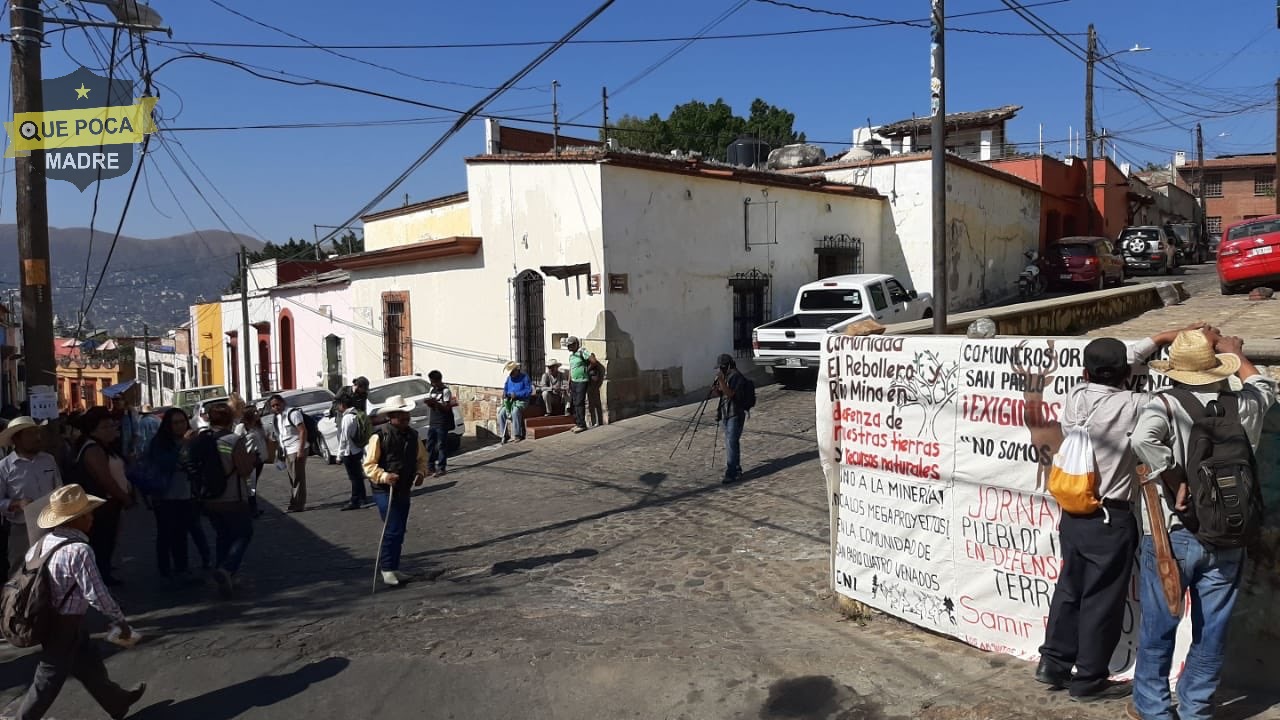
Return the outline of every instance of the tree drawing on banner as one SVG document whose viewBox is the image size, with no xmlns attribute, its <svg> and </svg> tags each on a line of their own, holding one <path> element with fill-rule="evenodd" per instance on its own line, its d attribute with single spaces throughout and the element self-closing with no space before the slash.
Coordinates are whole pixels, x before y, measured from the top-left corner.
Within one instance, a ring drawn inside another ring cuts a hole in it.
<svg viewBox="0 0 1280 720">
<path fill-rule="evenodd" d="M 920 408 L 923 415 L 918 435 L 923 435 L 927 426 L 933 439 L 937 441 L 936 424 L 937 418 L 945 408 L 953 402 L 958 390 L 958 362 L 943 363 L 937 352 L 927 350 L 915 353 L 910 373 L 897 375 L 891 384 L 891 391 L 896 400 L 896 405 L 900 410 L 915 406 Z"/>
<path fill-rule="evenodd" d="M 1031 444 L 1037 449 L 1038 466 L 1037 470 L 1036 491 L 1041 493 L 1048 492 L 1048 480 L 1052 465 L 1053 456 L 1057 453 L 1063 441 L 1060 423 L 1048 418 L 1045 411 L 1044 392 L 1052 375 L 1060 368 L 1053 340 L 1047 340 L 1048 358 L 1040 367 L 1028 368 L 1020 361 L 1029 342 L 1025 340 L 1019 343 L 1012 366 L 1015 373 L 1020 377 L 1024 395 L 1023 424 L 1029 430 Z"/>
</svg>

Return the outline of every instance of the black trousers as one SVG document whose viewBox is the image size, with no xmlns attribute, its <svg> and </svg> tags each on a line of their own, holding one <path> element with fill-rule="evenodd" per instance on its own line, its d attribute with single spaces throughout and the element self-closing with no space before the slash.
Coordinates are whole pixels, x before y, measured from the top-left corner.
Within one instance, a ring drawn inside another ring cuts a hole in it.
<svg viewBox="0 0 1280 720">
<path fill-rule="evenodd" d="M 16 716 L 16 720 L 38 720 L 43 717 L 59 694 L 68 677 L 75 677 L 110 716 L 121 715 L 129 709 L 129 693 L 110 679 L 102 658 L 83 626 L 83 616 L 52 615 L 48 636 L 39 655 L 39 661 L 34 678 L 23 699 Z"/>
<path fill-rule="evenodd" d="M 586 398 L 587 398 L 588 382 L 584 381 L 573 381 L 571 384 L 571 393 L 574 417 L 576 426 L 583 429 L 587 429 Z"/>
<path fill-rule="evenodd" d="M 118 539 L 123 504 L 116 500 L 108 500 L 94 512 L 94 522 L 89 534 L 89 545 L 93 549 L 99 570 L 104 579 L 112 577 L 112 562 Z"/>
<path fill-rule="evenodd" d="M 1084 516 L 1062 515 L 1059 532 L 1063 563 L 1051 604 L 1044 645 L 1040 649 L 1041 656 L 1056 672 L 1066 675 L 1075 667 L 1077 672 L 1069 685 L 1072 695 L 1090 694 L 1100 688 L 1109 676 L 1109 663 L 1122 631 L 1125 601 L 1129 586 L 1139 535 L 1136 517 L 1127 510 L 1107 510 Z"/>
</svg>

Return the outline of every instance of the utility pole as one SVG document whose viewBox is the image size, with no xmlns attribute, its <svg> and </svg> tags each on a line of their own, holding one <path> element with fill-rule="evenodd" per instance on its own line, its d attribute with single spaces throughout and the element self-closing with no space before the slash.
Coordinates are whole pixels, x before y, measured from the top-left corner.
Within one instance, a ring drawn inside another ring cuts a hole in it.
<svg viewBox="0 0 1280 720">
<path fill-rule="evenodd" d="M 559 82 L 554 80 L 552 81 L 553 118 L 553 154 L 559 156 L 559 125 L 558 102 L 558 92 Z"/>
<path fill-rule="evenodd" d="M 147 404 L 154 406 L 150 357 L 150 342 L 148 325 L 144 323 L 143 330 L 144 352 L 144 368 L 146 380 L 147 400 Z"/>
<path fill-rule="evenodd" d="M 247 250 L 242 244 L 239 257 L 241 293 L 242 337 L 240 343 L 240 350 L 242 355 L 244 371 L 243 370 L 242 397 L 246 403 L 253 403 L 253 385 L 251 373 L 251 350 L 248 294 L 248 270 L 249 266 Z"/>
<path fill-rule="evenodd" d="M 42 386 L 55 387 L 57 383 L 54 350 L 53 310 L 49 247 L 46 183 L 45 149 L 34 149 L 27 156 L 18 155 L 14 160 L 16 195 L 15 206 L 21 294 L 23 349 L 27 388 Z M 12 0 L 10 6 L 12 59 L 11 80 L 14 113 L 43 112 L 41 57 L 44 21 L 40 0 Z M 55 426 L 45 434 L 52 440 L 59 434 Z"/>
<path fill-rule="evenodd" d="M 609 130 L 608 115 L 608 96 L 607 87 L 602 86 L 602 137 L 604 145 L 607 149 L 609 139 L 608 134 Z"/>
<path fill-rule="evenodd" d="M 1204 163 L 1203 138 L 1201 123 L 1197 123 L 1195 130 L 1197 159 L 1197 171 L 1196 175 L 1197 181 L 1197 198 L 1201 213 L 1199 225 L 1202 241 L 1207 244 L 1207 237 L 1206 232 L 1207 228 L 1204 181 L 1205 171 Z"/>
<path fill-rule="evenodd" d="M 932 283 L 934 307 L 933 333 L 941 335 L 947 333 L 947 311 L 948 307 L 947 288 L 946 207 L 945 64 L 944 36 L 945 32 L 944 0 L 932 0 L 931 71 L 931 86 L 932 204 L 933 233 L 932 237 L 933 269 Z"/>
<path fill-rule="evenodd" d="M 1091 22 L 1088 28 L 1086 67 L 1085 112 L 1085 127 L 1084 131 L 1085 149 L 1085 180 L 1087 219 L 1087 232 L 1093 235 L 1095 210 L 1094 193 L 1095 184 L 1094 175 L 1094 68 L 1097 55 L 1097 38 L 1094 26 Z"/>
<path fill-rule="evenodd" d="M 1276 202 L 1276 213 L 1280 215 L 1280 77 L 1278 77 L 1276 84 L 1276 97 L 1277 101 L 1276 122 L 1276 157 L 1275 178 L 1273 181 L 1273 192 Z M 1278 26 L 1280 26 L 1280 3 L 1277 4 Z"/>
</svg>

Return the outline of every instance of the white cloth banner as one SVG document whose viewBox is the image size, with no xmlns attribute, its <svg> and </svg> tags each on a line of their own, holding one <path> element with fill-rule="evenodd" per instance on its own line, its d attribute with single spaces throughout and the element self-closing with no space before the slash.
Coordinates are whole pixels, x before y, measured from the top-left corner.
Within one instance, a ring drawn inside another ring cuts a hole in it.
<svg viewBox="0 0 1280 720">
<path fill-rule="evenodd" d="M 971 340 L 956 336 L 831 336 L 826 340 L 817 393 L 817 434 L 822 465 L 837 512 L 832 569 L 836 591 L 880 610 L 978 647 L 1030 659 L 1038 658 L 1055 584 L 1061 569 L 1056 528 L 1061 512 L 1046 488 L 1052 457 L 1062 440 L 1060 421 L 1068 392 L 1083 379 L 1082 352 L 1088 338 Z M 1121 639 L 1112 661 L 1113 672 L 1127 674 L 1134 662 L 1139 616 L 1135 569 Z M 1130 387 L 1145 390 L 1165 378 L 1136 373 Z M 1177 659 L 1185 655 L 1185 637 Z"/>
</svg>

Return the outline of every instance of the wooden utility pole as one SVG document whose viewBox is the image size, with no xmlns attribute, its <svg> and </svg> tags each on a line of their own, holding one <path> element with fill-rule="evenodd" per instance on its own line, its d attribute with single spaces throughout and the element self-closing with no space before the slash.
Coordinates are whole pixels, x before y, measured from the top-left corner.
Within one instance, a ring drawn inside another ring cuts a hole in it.
<svg viewBox="0 0 1280 720">
<path fill-rule="evenodd" d="M 609 130 L 608 111 L 608 96 L 607 87 L 602 86 L 602 140 L 606 148 L 608 147 L 608 134 Z"/>
<path fill-rule="evenodd" d="M 19 155 L 14 160 L 16 195 L 15 206 L 21 292 L 23 352 L 27 387 L 56 385 L 52 294 L 49 245 L 46 182 L 45 150 L 37 148 L 25 156 Z M 43 38 L 43 19 L 40 0 L 12 0 L 10 7 L 12 60 L 11 79 L 14 114 L 43 112 L 41 53 Z"/>
<path fill-rule="evenodd" d="M 932 289 L 934 306 L 933 333 L 946 335 L 948 300 L 947 296 L 946 197 L 945 66 L 944 39 L 945 31 L 944 0 L 931 0 L 932 8 L 931 68 L 931 95 L 932 209 L 932 242 L 933 266 Z"/>
<path fill-rule="evenodd" d="M 1085 111 L 1085 127 L 1084 131 L 1085 149 L 1085 183 L 1087 215 L 1087 233 L 1093 235 L 1095 210 L 1094 193 L 1095 182 L 1094 175 L 1094 70 L 1097 53 L 1097 38 L 1094 25 L 1090 23 L 1088 30 L 1086 65 Z"/>
<path fill-rule="evenodd" d="M 552 84 L 553 128 L 553 154 L 559 155 L 559 123 L 558 100 L 558 92 L 559 82 L 553 80 Z"/>
<path fill-rule="evenodd" d="M 242 399 L 247 403 L 253 403 L 253 386 L 251 370 L 251 357 L 250 352 L 251 346 L 248 295 L 249 264 L 247 251 L 242 244 L 239 255 L 239 267 L 241 291 L 240 299 L 242 320 L 242 337 L 239 343 L 243 361 Z"/>
<path fill-rule="evenodd" d="M 1204 186 L 1205 166 L 1202 127 L 1198 122 L 1195 129 L 1196 141 L 1197 163 L 1196 184 L 1198 204 L 1201 210 L 1199 224 L 1201 241 L 1206 248 L 1208 243 L 1207 232 L 1207 212 Z"/>
</svg>

